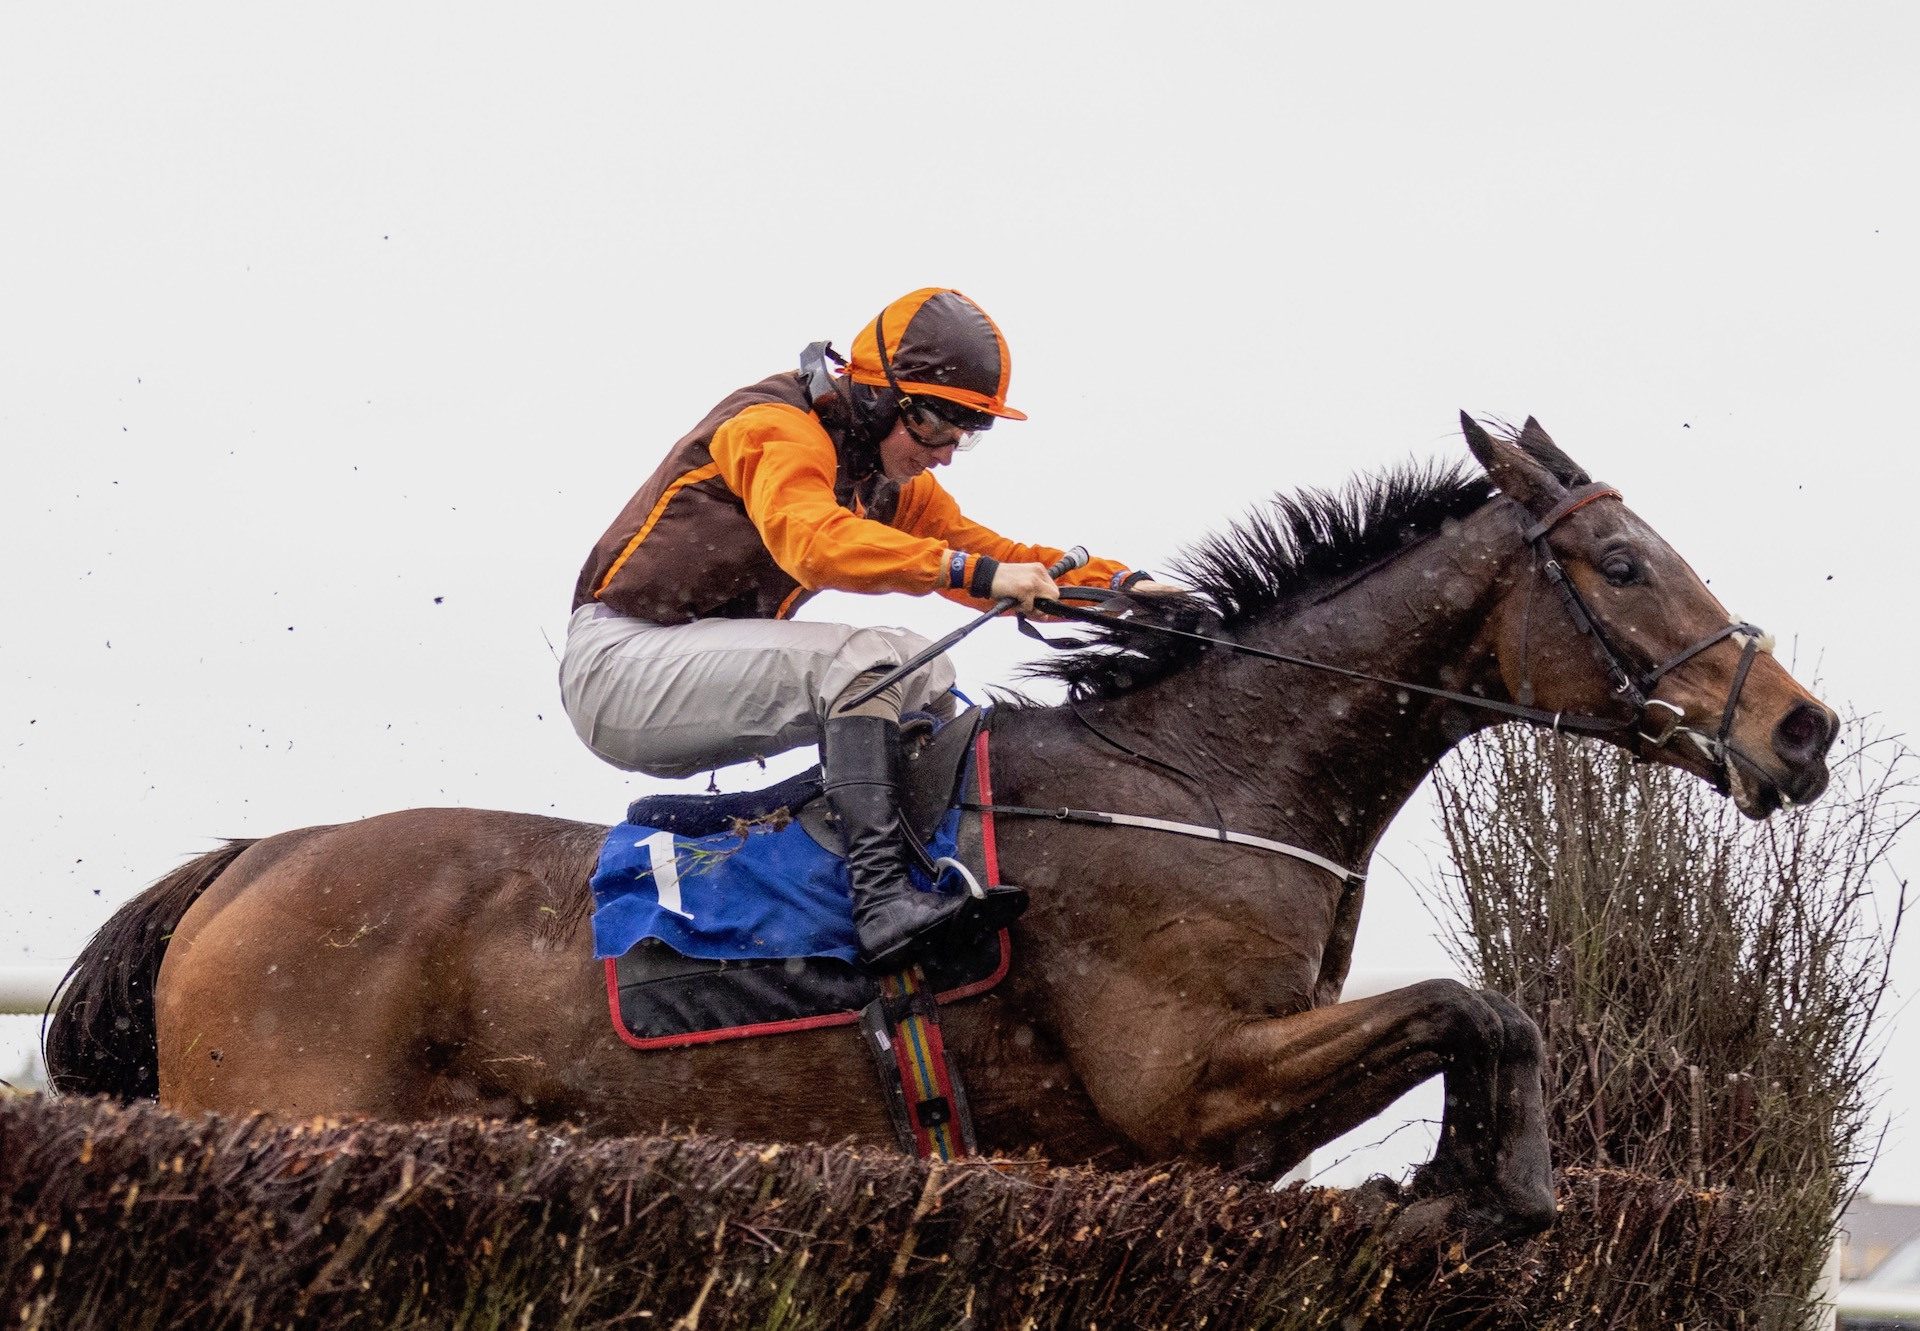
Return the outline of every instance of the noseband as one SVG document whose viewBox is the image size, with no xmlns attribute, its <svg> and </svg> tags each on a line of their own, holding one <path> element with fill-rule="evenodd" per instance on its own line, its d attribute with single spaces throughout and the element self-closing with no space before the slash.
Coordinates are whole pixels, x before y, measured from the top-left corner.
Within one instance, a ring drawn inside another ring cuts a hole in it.
<svg viewBox="0 0 1920 1331">
<path fill-rule="evenodd" d="M 1520 532 L 1532 555 L 1534 566 L 1555 589 L 1573 625 L 1591 642 L 1609 680 L 1611 693 L 1633 711 L 1628 718 L 1549 710 L 1401 680 L 1172 627 L 1087 610 L 1064 602 L 1105 602 L 1125 595 L 1099 588 L 1063 588 L 1061 599 L 1039 602 L 1047 614 L 1101 627 L 1184 639 L 1237 653 L 1387 686 L 1534 723 L 1558 732 L 1614 737 L 1627 730 L 1651 749 L 1663 748 L 1677 736 L 1684 736 L 1714 763 L 1723 782 L 1731 782 L 1731 764 L 1737 762 L 1760 777 L 1764 772 L 1729 740 L 1742 691 L 1756 655 L 1767 648 L 1763 631 L 1743 621 L 1729 624 L 1647 670 L 1634 674 L 1555 556 L 1547 539 L 1556 526 L 1582 507 L 1602 499 L 1622 499 L 1617 488 L 1591 482 L 1572 490 L 1542 518 Z M 1683 709 L 1648 695 L 1664 676 L 1726 638 L 1742 637 L 1742 652 L 1717 730 L 1711 734 L 1683 724 Z M 1049 640 L 1022 617 L 1020 631 L 1052 647 L 1068 649 L 1084 645 L 1084 640 Z M 1347 589 L 1361 579 L 1357 577 L 1334 588 L 1335 592 Z M 1530 692 L 1523 680 L 1523 696 Z"/>
</svg>

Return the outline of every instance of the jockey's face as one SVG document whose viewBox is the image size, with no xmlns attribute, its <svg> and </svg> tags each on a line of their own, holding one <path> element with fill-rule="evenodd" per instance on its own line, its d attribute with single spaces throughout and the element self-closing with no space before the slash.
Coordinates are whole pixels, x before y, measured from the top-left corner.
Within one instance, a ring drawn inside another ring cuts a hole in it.
<svg viewBox="0 0 1920 1331">
<path fill-rule="evenodd" d="M 928 469 L 950 463 L 962 436 L 960 431 L 945 422 L 919 425 L 919 434 L 927 443 L 916 440 L 903 421 L 896 421 L 894 428 L 880 441 L 879 450 L 882 470 L 889 480 L 904 484 Z"/>
</svg>

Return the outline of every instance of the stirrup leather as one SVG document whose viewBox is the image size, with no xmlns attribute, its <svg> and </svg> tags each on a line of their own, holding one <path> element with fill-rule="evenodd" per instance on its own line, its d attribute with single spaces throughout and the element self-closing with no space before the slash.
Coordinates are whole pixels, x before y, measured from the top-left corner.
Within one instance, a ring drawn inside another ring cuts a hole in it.
<svg viewBox="0 0 1920 1331">
<path fill-rule="evenodd" d="M 982 888 L 959 863 L 935 864 L 899 816 L 896 786 L 899 725 L 888 718 L 864 716 L 829 718 L 822 737 L 825 794 L 839 821 L 852 886 L 854 922 L 862 956 L 876 973 L 893 973 L 912 963 L 913 958 L 948 949 L 1008 924 L 1026 908 L 1026 892 L 1013 887 Z M 908 876 L 908 854 L 915 855 L 935 881 L 935 892 L 918 891 Z M 940 891 L 957 877 L 964 891 Z"/>
</svg>

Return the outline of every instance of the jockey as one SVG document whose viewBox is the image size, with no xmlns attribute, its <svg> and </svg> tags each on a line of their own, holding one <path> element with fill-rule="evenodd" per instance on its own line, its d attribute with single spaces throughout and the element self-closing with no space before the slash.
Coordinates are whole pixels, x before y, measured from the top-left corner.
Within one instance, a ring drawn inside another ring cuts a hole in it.
<svg viewBox="0 0 1920 1331">
<path fill-rule="evenodd" d="M 1058 592 L 1047 571 L 1062 551 L 1011 541 L 966 518 L 932 474 L 998 418 L 1026 419 L 1005 402 L 1010 367 L 1006 341 L 987 314 L 960 292 L 927 287 L 894 301 L 856 337 L 849 362 L 821 342 L 807 348 L 800 367 L 733 392 L 678 442 L 597 543 L 578 580 L 559 683 L 575 731 L 595 754 L 620 768 L 669 778 L 819 742 L 825 790 L 845 838 L 860 951 L 876 972 L 900 969 L 918 956 L 1004 926 L 1026 906 L 1024 890 L 1000 886 L 984 902 L 965 893 L 919 892 L 908 879 L 895 795 L 902 710 L 951 712 L 952 665 L 939 657 L 861 705 L 851 700 L 929 644 L 908 630 L 794 621 L 790 616 L 817 591 L 937 593 L 973 607 L 1007 596 L 1026 609 Z M 1159 589 L 1146 574 L 1096 558 L 1062 579 L 1070 584 Z"/>
</svg>

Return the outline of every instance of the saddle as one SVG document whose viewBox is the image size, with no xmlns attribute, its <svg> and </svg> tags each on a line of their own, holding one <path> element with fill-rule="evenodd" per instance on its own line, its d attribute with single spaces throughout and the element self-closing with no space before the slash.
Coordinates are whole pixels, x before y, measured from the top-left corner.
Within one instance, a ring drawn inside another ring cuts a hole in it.
<svg viewBox="0 0 1920 1331">
<path fill-rule="evenodd" d="M 816 843 L 837 852 L 838 836 L 822 794 L 822 769 L 817 766 L 757 791 L 710 794 L 669 794 L 643 797 L 630 803 L 625 821 L 694 839 L 729 830 L 737 823 L 796 815 Z M 982 721 L 982 711 L 971 706 L 943 726 L 927 713 L 909 714 L 902 722 L 903 759 L 899 803 L 903 820 L 923 846 L 931 839 L 941 819 L 957 804 L 962 770 Z"/>
<path fill-rule="evenodd" d="M 854 1022 L 882 993 L 881 983 L 858 964 L 841 845 L 817 767 L 757 791 L 724 794 L 647 796 L 631 804 L 626 821 L 609 831 L 594 878 L 596 955 L 605 960 L 610 1007 L 620 1039 L 638 1049 L 659 1049 Z M 952 856 L 984 883 L 992 876 L 980 839 L 978 815 L 962 813 L 960 800 L 974 793 L 973 753 L 983 714 L 971 708 L 936 730 L 929 719 L 906 729 L 899 798 L 903 825 L 929 859 Z M 942 1003 L 981 993 L 1004 977 L 1011 955 L 1005 930 L 922 964 L 926 990 Z"/>
</svg>

